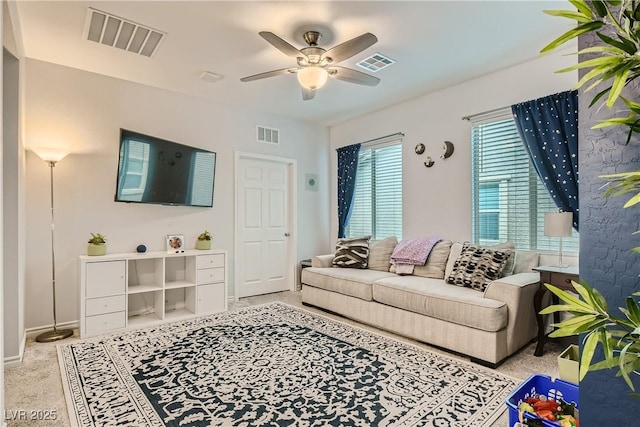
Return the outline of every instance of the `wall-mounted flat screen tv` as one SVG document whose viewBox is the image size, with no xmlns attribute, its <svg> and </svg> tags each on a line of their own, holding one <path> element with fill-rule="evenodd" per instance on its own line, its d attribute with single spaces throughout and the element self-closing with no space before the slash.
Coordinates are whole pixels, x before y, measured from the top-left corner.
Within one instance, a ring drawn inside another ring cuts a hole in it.
<svg viewBox="0 0 640 427">
<path fill-rule="evenodd" d="M 213 197 L 215 177 L 216 153 L 209 151 L 122 129 L 121 128 L 117 183 L 115 202 L 143 203 L 188 206 L 209 207 L 213 206 Z"/>
</svg>

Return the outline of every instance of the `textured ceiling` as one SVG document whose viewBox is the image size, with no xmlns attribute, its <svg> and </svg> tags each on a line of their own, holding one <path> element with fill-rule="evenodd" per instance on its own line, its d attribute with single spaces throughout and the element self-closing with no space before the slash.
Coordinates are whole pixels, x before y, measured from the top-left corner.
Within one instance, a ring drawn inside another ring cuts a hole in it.
<svg viewBox="0 0 640 427">
<path fill-rule="evenodd" d="M 221 103 L 329 125 L 535 58 L 542 46 L 570 27 L 570 21 L 545 15 L 541 10 L 567 8 L 567 2 L 513 1 L 351 1 L 322 2 L 318 1 L 231 1 L 113 1 L 97 2 L 17 1 L 11 7 L 12 20 L 16 21 L 24 56 L 204 98 Z M 361 70 L 354 64 L 377 51 L 398 62 L 374 75 L 382 80 L 377 87 L 367 87 L 331 79 L 312 101 L 302 101 L 300 88 L 293 74 L 246 83 L 239 82 L 241 77 L 295 65 L 294 61 L 270 45 L 258 35 L 258 31 L 272 31 L 298 48 L 303 47 L 302 33 L 308 29 L 319 29 L 324 36 L 319 45 L 327 48 L 366 32 L 373 32 L 378 38 L 378 43 L 340 65 Z M 168 33 L 152 59 L 82 39 L 89 6 Z M 203 82 L 198 76 L 206 70 L 222 75 L 223 79 L 215 83 Z"/>
</svg>

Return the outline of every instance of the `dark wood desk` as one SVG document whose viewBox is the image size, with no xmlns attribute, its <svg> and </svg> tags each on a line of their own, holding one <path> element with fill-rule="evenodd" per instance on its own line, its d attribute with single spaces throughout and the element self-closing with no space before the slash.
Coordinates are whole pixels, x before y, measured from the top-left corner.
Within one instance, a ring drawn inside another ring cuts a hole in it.
<svg viewBox="0 0 640 427">
<path fill-rule="evenodd" d="M 538 328 L 538 340 L 534 355 L 539 356 L 543 355 L 545 341 L 549 340 L 545 330 L 544 317 L 539 313 L 543 309 L 542 302 L 544 295 L 548 290 L 543 284 L 548 283 L 564 290 L 575 292 L 571 282 L 574 281 L 579 282 L 579 274 L 578 267 L 574 266 L 565 267 L 549 266 L 540 266 L 532 269 L 540 273 L 540 286 L 534 297 L 534 307 L 536 315 Z M 559 318 L 558 313 L 555 313 L 554 318 L 555 323 L 559 322 Z M 554 303 L 558 303 L 555 294 L 553 298 Z"/>
<path fill-rule="evenodd" d="M 299 272 L 296 285 L 296 291 L 300 291 L 301 289 L 302 284 L 301 279 L 302 271 L 304 268 L 311 267 L 312 265 L 312 260 L 310 259 L 305 259 L 301 261 L 300 260 L 300 265 Z"/>
</svg>

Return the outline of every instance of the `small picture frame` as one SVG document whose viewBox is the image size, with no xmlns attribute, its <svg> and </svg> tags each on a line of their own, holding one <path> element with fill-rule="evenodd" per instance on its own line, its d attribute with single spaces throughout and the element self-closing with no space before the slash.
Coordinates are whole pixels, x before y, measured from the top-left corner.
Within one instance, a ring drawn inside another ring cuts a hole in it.
<svg viewBox="0 0 640 427">
<path fill-rule="evenodd" d="M 184 252 L 184 236 L 180 234 L 170 234 L 166 236 L 166 245 L 168 253 L 179 253 Z"/>
</svg>

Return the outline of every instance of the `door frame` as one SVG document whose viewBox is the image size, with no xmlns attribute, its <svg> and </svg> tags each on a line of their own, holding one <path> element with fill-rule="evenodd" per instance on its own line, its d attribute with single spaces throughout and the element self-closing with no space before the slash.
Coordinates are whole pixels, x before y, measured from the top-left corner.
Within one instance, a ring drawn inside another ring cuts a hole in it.
<svg viewBox="0 0 640 427">
<path fill-rule="evenodd" d="M 233 252 L 234 256 L 234 281 L 234 291 L 233 300 L 237 302 L 239 300 L 238 293 L 238 281 L 236 272 L 240 271 L 240 262 L 238 254 L 240 243 L 239 228 L 238 224 L 239 198 L 238 192 L 239 188 L 239 182 L 238 178 L 239 164 L 241 160 L 255 160 L 271 162 L 283 164 L 287 166 L 288 181 L 288 190 L 289 194 L 287 210 L 288 216 L 289 240 L 287 261 L 288 265 L 290 284 L 289 291 L 295 290 L 295 283 L 297 260 L 296 262 L 297 252 L 297 160 L 289 158 L 245 152 L 235 150 L 234 153 L 234 248 Z"/>
</svg>

